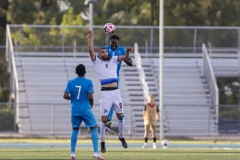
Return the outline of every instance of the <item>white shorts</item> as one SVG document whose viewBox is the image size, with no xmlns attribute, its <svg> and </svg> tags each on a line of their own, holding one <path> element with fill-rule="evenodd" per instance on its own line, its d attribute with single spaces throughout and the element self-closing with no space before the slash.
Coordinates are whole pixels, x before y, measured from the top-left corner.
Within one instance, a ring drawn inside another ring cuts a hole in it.
<svg viewBox="0 0 240 160">
<path fill-rule="evenodd" d="M 101 91 L 100 94 L 100 110 L 101 116 L 107 116 L 112 106 L 113 106 L 114 109 L 116 113 L 124 113 L 123 105 L 121 95 L 119 89 L 115 89 L 117 90 L 103 91 Z"/>
</svg>

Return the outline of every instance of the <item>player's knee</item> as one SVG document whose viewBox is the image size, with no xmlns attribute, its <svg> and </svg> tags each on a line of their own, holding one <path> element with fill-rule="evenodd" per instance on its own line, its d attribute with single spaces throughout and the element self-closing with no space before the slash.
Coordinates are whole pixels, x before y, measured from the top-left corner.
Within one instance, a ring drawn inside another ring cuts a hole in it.
<svg viewBox="0 0 240 160">
<path fill-rule="evenodd" d="M 121 115 L 117 118 L 121 121 L 123 121 L 124 117 L 124 115 Z"/>
<path fill-rule="evenodd" d="M 79 130 L 79 127 L 73 127 L 73 130 Z"/>
<path fill-rule="evenodd" d="M 102 122 L 105 123 L 107 122 L 107 116 L 102 116 Z"/>
<path fill-rule="evenodd" d="M 98 128 L 97 124 L 96 126 L 90 127 L 91 130 Z"/>
</svg>

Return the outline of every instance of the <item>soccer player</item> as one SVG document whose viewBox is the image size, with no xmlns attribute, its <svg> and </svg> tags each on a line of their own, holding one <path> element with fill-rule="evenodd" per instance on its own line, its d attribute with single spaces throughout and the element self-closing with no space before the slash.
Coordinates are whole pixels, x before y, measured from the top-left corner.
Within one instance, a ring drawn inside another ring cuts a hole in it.
<svg viewBox="0 0 240 160">
<path fill-rule="evenodd" d="M 71 121 L 72 125 L 71 146 L 71 160 L 76 160 L 76 154 L 75 150 L 78 137 L 79 128 L 82 122 L 82 120 L 85 124 L 85 126 L 90 128 L 91 130 L 91 137 L 93 145 L 94 152 L 92 156 L 92 157 L 97 159 L 100 160 L 104 160 L 104 159 L 98 152 L 98 129 L 97 122 L 93 113 L 91 109 L 93 106 L 93 93 L 94 93 L 92 81 L 88 79 L 85 78 L 85 76 L 86 70 L 84 65 L 83 64 L 79 64 L 76 68 L 75 70 L 78 77 L 69 81 L 67 84 L 63 97 L 63 98 L 67 100 L 71 100 Z"/>
<path fill-rule="evenodd" d="M 129 52 L 133 50 L 130 47 L 126 48 L 126 53 L 122 56 L 115 56 L 109 57 L 108 54 L 107 49 L 104 47 L 99 50 L 99 54 L 97 56 L 93 49 L 92 38 L 92 31 L 88 29 L 86 33 L 87 33 L 88 39 L 88 47 L 90 55 L 91 60 L 92 60 L 99 79 L 101 84 L 100 101 L 100 110 L 102 121 L 100 125 L 101 145 L 101 150 L 103 153 L 106 152 L 105 139 L 105 132 L 106 128 L 107 116 L 111 107 L 113 106 L 118 118 L 119 122 L 119 139 L 121 142 L 123 147 L 126 148 L 128 147 L 126 142 L 124 138 L 124 107 L 122 101 L 121 95 L 117 85 L 118 81 L 118 78 L 116 70 L 119 62 L 123 61 L 129 56 Z"/>
<path fill-rule="evenodd" d="M 142 148 L 147 148 L 148 135 L 150 127 L 151 127 L 151 131 L 153 140 L 153 149 L 155 149 L 157 148 L 156 143 L 156 130 L 157 122 L 159 118 L 159 111 L 158 107 L 155 103 L 154 100 L 154 96 L 152 95 L 150 95 L 150 102 L 145 105 L 143 113 L 144 123 L 144 130 L 145 128 L 144 138 L 145 142 Z"/>
<path fill-rule="evenodd" d="M 126 50 L 124 47 L 118 45 L 120 39 L 117 35 L 113 35 L 111 36 L 110 37 L 110 45 L 106 46 L 105 46 L 108 52 L 109 57 L 114 56 L 121 56 L 125 54 Z M 106 131 L 112 134 L 116 134 L 112 129 L 111 131 L 111 126 L 112 122 L 111 121 L 114 109 L 112 106 L 109 112 L 107 121 L 106 126 Z M 123 61 L 129 66 L 132 66 L 133 64 L 132 60 L 128 56 L 128 58 Z M 119 74 L 121 67 L 121 62 L 120 62 L 117 67 L 117 75 L 120 82 L 120 72 Z M 118 85 L 119 87 L 119 84 Z"/>
</svg>

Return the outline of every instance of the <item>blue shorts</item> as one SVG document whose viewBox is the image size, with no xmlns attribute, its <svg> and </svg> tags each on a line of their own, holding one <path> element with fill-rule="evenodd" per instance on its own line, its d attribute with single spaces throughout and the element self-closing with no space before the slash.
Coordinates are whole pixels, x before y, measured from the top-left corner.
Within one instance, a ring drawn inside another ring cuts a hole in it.
<svg viewBox="0 0 240 160">
<path fill-rule="evenodd" d="M 83 120 L 83 123 L 84 121 L 86 127 L 93 127 L 97 125 L 97 122 L 95 117 L 91 111 L 90 113 L 83 116 L 79 116 L 73 115 L 71 117 L 72 127 L 75 128 L 79 128 Z"/>
</svg>

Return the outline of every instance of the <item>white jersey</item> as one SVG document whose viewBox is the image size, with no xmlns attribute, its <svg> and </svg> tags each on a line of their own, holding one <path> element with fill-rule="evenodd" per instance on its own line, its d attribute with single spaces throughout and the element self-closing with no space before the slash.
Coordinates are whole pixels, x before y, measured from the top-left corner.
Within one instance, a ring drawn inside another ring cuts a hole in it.
<svg viewBox="0 0 240 160">
<path fill-rule="evenodd" d="M 109 84 L 114 82 L 118 82 L 118 78 L 116 70 L 117 70 L 117 66 L 119 62 L 118 60 L 118 56 L 112 56 L 110 60 L 106 60 L 106 61 L 101 60 L 97 55 L 94 61 L 93 59 L 93 63 L 99 79 L 101 84 L 102 85 Z"/>
</svg>

